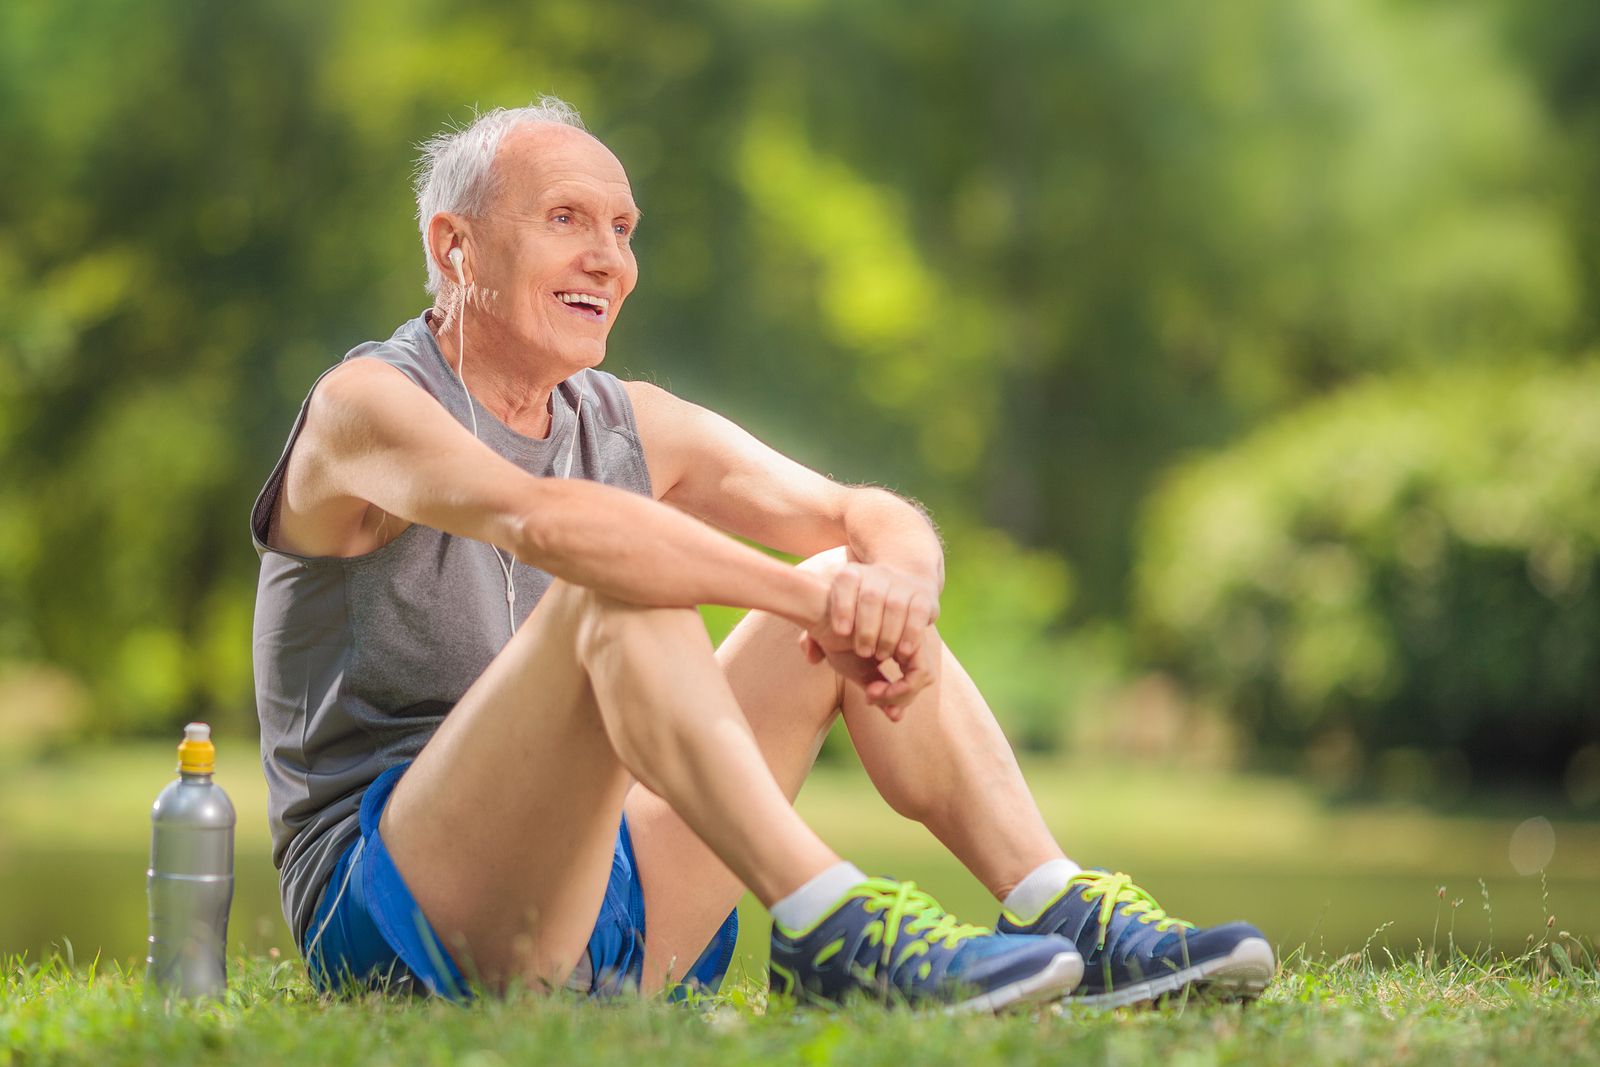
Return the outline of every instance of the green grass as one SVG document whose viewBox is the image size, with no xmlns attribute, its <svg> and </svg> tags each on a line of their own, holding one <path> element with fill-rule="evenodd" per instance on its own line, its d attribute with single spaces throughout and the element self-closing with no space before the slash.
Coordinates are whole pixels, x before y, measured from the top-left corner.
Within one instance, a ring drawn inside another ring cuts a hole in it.
<svg viewBox="0 0 1600 1067">
<path fill-rule="evenodd" d="M 1061 1063 L 1198 1065 L 1235 1063 L 1482 1064 L 1512 1061 L 1525 1065 L 1600 1062 L 1600 981 L 1592 954 L 1557 937 L 1512 960 L 1492 964 L 1466 957 L 1389 961 L 1358 953 L 1331 962 L 1295 956 L 1259 1003 L 1248 1006 L 1179 1001 L 1163 1008 L 1092 1014 L 1043 1010 L 992 1018 L 952 1018 L 859 1004 L 839 1012 L 766 1005 L 760 986 L 740 982 L 724 995 L 689 1006 L 637 1000 L 601 1005 L 567 996 L 516 996 L 461 1006 L 379 997 L 336 1000 L 313 996 L 297 963 L 254 957 L 237 959 L 225 1001 L 167 1005 L 146 999 L 138 971 L 71 967 L 57 956 L 41 966 L 9 961 L 0 992 L 0 1063 L 265 1064 L 447 1063 L 452 1064 L 805 1064 L 892 1065 Z"/>
<path fill-rule="evenodd" d="M 1332 958 L 1360 948 L 1381 927 L 1372 949 L 1409 956 L 1420 948 L 1445 948 L 1450 932 L 1465 950 L 1520 952 L 1556 918 L 1554 931 L 1600 941 L 1600 822 L 1555 818 L 1555 853 L 1543 876 L 1518 876 L 1508 860 L 1508 845 L 1521 819 L 1547 812 L 1538 798 L 1448 815 L 1405 802 L 1328 805 L 1303 784 L 1284 776 L 1228 774 L 1077 758 L 1028 761 L 1024 767 L 1048 822 L 1075 859 L 1131 872 L 1173 913 L 1205 924 L 1244 917 L 1258 924 L 1285 954 L 1301 943 Z M 67 748 L 47 759 L 0 761 L 0 954 L 26 953 L 35 960 L 71 941 L 80 959 L 135 960 L 142 950 L 146 921 L 144 872 L 149 840 L 149 804 L 173 773 L 174 745 L 141 743 Z M 828 842 L 869 871 L 914 879 L 960 917 L 992 922 L 996 902 L 923 828 L 898 817 L 876 796 L 860 767 L 844 762 L 819 767 L 800 796 L 799 809 Z M 236 887 L 228 944 L 235 953 L 295 952 L 282 922 L 268 844 L 265 789 L 253 740 L 221 738 L 218 777 L 238 808 Z M 734 973 L 763 973 L 767 916 L 749 900 Z"/>
<path fill-rule="evenodd" d="M 0 770 L 0 959 L 0 1063 L 409 1063 L 842 1064 L 1161 1063 L 1165 1067 L 1217 1063 L 1600 1063 L 1600 980 L 1590 946 L 1600 928 L 1600 824 L 1560 821 L 1548 879 L 1518 877 L 1508 868 L 1507 841 L 1528 810 L 1446 817 L 1407 804 L 1327 806 L 1291 779 L 1108 765 L 1089 760 L 1030 763 L 1027 770 L 1049 823 L 1081 860 L 1130 869 L 1176 913 L 1205 922 L 1245 916 L 1261 924 L 1290 960 L 1262 1001 L 1250 1007 L 1191 1003 L 1108 1015 L 1038 1013 L 993 1019 L 947 1019 L 858 1006 L 843 1012 L 764 1010 L 765 914 L 751 902 L 727 997 L 688 1009 L 651 1001 L 600 1006 L 566 998 L 517 997 L 459 1008 L 439 1003 L 317 999 L 283 933 L 265 835 L 265 798 L 252 744 L 225 743 L 221 779 L 240 810 L 238 880 L 229 941 L 236 954 L 226 1002 L 168 1007 L 145 1000 L 137 957 L 143 934 L 148 805 L 171 772 L 171 745 L 86 748 Z M 821 767 L 800 798 L 800 808 L 829 841 L 870 869 L 917 879 L 964 918 L 991 920 L 995 903 L 925 832 L 889 812 L 856 767 Z M 39 959 L 39 948 L 75 941 L 77 964 L 58 954 Z"/>
</svg>

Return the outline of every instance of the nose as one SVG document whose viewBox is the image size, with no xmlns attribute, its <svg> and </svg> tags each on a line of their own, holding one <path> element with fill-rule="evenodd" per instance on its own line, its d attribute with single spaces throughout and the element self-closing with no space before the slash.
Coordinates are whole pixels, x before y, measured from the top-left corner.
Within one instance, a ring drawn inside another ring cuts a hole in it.
<svg viewBox="0 0 1600 1067">
<path fill-rule="evenodd" d="M 594 228 L 584 255 L 583 268 L 587 273 L 608 277 L 621 273 L 626 268 L 627 258 L 623 238 L 616 234 L 608 224 Z"/>
</svg>

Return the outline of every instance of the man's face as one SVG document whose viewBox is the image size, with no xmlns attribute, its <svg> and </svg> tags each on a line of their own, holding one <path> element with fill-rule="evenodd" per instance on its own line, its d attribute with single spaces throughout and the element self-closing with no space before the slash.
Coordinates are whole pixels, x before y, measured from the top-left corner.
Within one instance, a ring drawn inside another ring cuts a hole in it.
<svg viewBox="0 0 1600 1067">
<path fill-rule="evenodd" d="M 487 307 L 516 345 L 576 369 L 598 365 L 604 359 L 607 337 L 624 300 L 636 284 L 638 267 L 629 243 L 639 217 L 623 167 L 609 150 L 585 132 L 561 125 L 535 125 L 514 129 L 503 141 L 494 163 L 498 188 L 487 212 L 472 225 L 474 284 L 497 294 Z"/>
</svg>

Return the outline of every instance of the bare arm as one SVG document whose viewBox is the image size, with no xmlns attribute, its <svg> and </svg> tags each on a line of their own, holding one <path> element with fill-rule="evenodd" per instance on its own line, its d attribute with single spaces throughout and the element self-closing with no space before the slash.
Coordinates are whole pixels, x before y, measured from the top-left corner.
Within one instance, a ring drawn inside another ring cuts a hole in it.
<svg viewBox="0 0 1600 1067">
<path fill-rule="evenodd" d="M 783 551 L 806 556 L 845 544 L 853 562 L 834 575 L 830 584 L 828 627 L 812 627 L 801 643 L 814 662 L 825 656 L 841 674 L 863 686 L 869 699 L 891 715 L 938 677 L 938 653 L 923 641 L 938 613 L 938 600 L 944 582 L 941 542 L 921 510 L 890 492 L 872 487 L 844 487 L 771 449 L 728 420 L 646 383 L 627 383 L 644 441 L 653 484 L 661 498 L 720 528 Z M 878 664 L 893 658 L 905 676 L 897 681 L 879 677 Z"/>
<path fill-rule="evenodd" d="M 857 562 L 886 565 L 923 579 L 942 590 L 944 573 L 942 546 L 929 520 L 920 509 L 893 493 L 873 487 L 847 487 L 837 483 L 770 448 L 731 421 L 647 383 L 626 383 L 643 436 L 652 480 L 658 497 L 721 529 L 791 554 L 807 556 L 844 544 Z"/>
<path fill-rule="evenodd" d="M 532 477 L 482 444 L 396 369 L 374 360 L 356 359 L 329 375 L 316 390 L 296 452 L 302 456 L 296 522 L 307 522 L 370 505 L 400 519 L 490 543 L 557 576 L 631 602 L 660 606 L 691 606 L 708 602 L 763 609 L 809 627 L 826 614 L 827 583 L 735 542 L 674 509 L 616 488 L 588 481 Z"/>
</svg>

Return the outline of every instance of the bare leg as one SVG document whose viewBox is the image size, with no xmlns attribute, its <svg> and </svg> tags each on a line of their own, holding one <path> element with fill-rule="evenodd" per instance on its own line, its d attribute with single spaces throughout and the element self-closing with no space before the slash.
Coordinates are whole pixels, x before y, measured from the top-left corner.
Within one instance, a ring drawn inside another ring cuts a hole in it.
<svg viewBox="0 0 1600 1067">
<path fill-rule="evenodd" d="M 761 899 L 774 902 L 838 859 L 801 821 L 769 770 L 694 612 L 633 606 L 557 581 L 514 638 L 461 700 L 397 786 L 380 824 L 386 843 L 425 915 L 471 973 L 498 987 L 512 979 L 558 984 L 575 965 L 599 912 L 620 810 L 632 776 L 672 802 L 675 809 Z"/>
<path fill-rule="evenodd" d="M 683 976 L 742 895 L 744 886 L 661 797 L 639 785 L 629 793 L 625 804 L 641 875 L 646 917 L 646 949 L 641 992 L 654 992 L 668 979 Z M 842 682 L 829 667 L 808 664 L 797 646 L 799 629 L 779 618 L 752 611 L 717 649 L 717 656 L 774 777 L 792 803 L 840 706 Z"/>
<path fill-rule="evenodd" d="M 1033 869 L 1063 853 L 1046 827 L 1005 738 L 968 674 L 945 649 L 940 682 L 920 695 L 899 723 L 892 723 L 824 664 L 810 665 L 797 649 L 798 628 L 782 619 L 752 611 L 718 649 L 718 658 L 776 779 L 792 799 L 810 768 L 823 735 L 842 705 L 852 739 L 875 786 L 897 812 L 923 823 L 1000 899 Z M 626 803 L 641 871 L 647 918 L 644 990 L 657 989 L 665 976 L 682 976 L 742 894 L 742 885 L 660 798 L 635 787 Z M 843 560 L 842 551 L 819 556 L 802 565 L 825 569 Z"/>
<path fill-rule="evenodd" d="M 1003 899 L 1033 868 L 1064 855 L 1044 822 L 1005 736 L 973 681 L 949 649 L 944 648 L 939 682 L 924 691 L 899 723 L 891 722 L 854 687 L 845 687 L 843 714 L 857 753 L 878 791 L 897 812 L 926 826 L 997 899 Z"/>
</svg>

